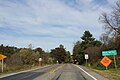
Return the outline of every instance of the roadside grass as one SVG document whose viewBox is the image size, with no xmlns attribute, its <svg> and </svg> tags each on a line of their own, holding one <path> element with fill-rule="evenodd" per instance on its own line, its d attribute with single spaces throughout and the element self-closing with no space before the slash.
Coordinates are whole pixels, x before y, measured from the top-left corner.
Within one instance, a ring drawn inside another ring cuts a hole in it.
<svg viewBox="0 0 120 80">
<path fill-rule="evenodd" d="M 46 66 L 51 64 L 42 64 L 42 66 L 37 65 L 39 64 L 35 65 L 30 65 L 24 64 L 26 65 L 9 65 L 6 67 L 4 67 L 4 72 L 1 71 L 1 65 L 0 68 L 0 77 L 2 75 L 11 74 L 9 73 L 14 73 L 26 70 L 35 69 L 36 68 Z"/>
<path fill-rule="evenodd" d="M 36 68 L 40 66 L 22 65 L 22 66 L 19 66 L 17 65 L 17 66 L 8 66 L 8 67 L 4 68 L 4 72 L 3 72 L 0 70 L 0 75 L 3 75 L 3 74 L 9 74 L 9 73 L 19 72 L 19 71 L 29 70 L 30 69 Z M 0 69 L 1 69 L 1 68 Z"/>
<path fill-rule="evenodd" d="M 104 70 L 106 69 L 103 67 L 99 68 L 101 67 L 98 68 L 98 67 L 89 66 L 83 65 L 90 69 L 94 71 L 107 78 L 111 80 L 120 80 L 120 68 L 114 69 L 116 68 L 108 68 L 108 70 Z"/>
<path fill-rule="evenodd" d="M 97 72 L 102 75 L 111 80 L 120 80 L 120 68 L 116 69 L 103 70 L 91 69 L 94 70 L 96 72 Z"/>
<path fill-rule="evenodd" d="M 90 64 L 92 63 L 88 63 L 87 65 L 85 64 L 82 65 L 92 70 L 105 77 L 109 79 L 110 80 L 120 80 L 120 64 L 117 65 L 117 69 L 114 68 L 114 63 L 111 63 L 107 70 L 106 69 L 101 63 L 93 62 L 95 63 Z M 100 62 L 100 60 L 98 61 Z"/>
</svg>

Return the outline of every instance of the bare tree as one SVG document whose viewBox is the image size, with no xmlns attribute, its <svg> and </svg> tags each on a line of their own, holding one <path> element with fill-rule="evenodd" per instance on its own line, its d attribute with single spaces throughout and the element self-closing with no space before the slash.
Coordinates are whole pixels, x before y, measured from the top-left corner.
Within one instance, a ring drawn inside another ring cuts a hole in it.
<svg viewBox="0 0 120 80">
<path fill-rule="evenodd" d="M 120 1 L 117 1 L 110 14 L 106 13 L 102 13 L 102 15 L 100 17 L 100 21 L 104 24 L 105 28 L 106 29 L 110 32 L 113 32 L 114 31 L 118 33 L 119 36 L 120 34 Z"/>
<path fill-rule="evenodd" d="M 100 47 L 90 47 L 85 50 L 83 51 L 89 55 L 89 60 L 90 62 L 94 62 L 98 60 L 98 59 L 102 57 L 101 56 L 100 52 L 101 54 Z"/>
<path fill-rule="evenodd" d="M 107 34 L 103 34 L 100 36 L 100 40 L 101 40 L 103 44 L 108 44 L 109 40 L 109 36 Z"/>
<path fill-rule="evenodd" d="M 34 45 L 30 44 L 29 43 L 28 48 L 32 49 L 34 47 L 32 46 Z"/>
</svg>

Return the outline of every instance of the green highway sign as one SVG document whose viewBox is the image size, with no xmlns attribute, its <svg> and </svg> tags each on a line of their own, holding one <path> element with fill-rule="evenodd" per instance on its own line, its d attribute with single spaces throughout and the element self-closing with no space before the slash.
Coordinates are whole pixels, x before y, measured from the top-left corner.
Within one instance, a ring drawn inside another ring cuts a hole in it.
<svg viewBox="0 0 120 80">
<path fill-rule="evenodd" d="M 107 51 L 102 51 L 102 56 L 108 56 L 113 55 L 117 55 L 117 51 L 115 50 L 111 50 Z"/>
</svg>

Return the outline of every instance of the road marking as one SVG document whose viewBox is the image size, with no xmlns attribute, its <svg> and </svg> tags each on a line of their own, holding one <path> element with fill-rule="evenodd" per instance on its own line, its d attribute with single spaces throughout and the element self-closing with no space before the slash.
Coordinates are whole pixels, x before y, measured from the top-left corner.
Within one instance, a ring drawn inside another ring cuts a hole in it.
<svg viewBox="0 0 120 80">
<path fill-rule="evenodd" d="M 51 74 L 55 72 L 64 66 L 65 65 L 60 65 L 62 66 L 58 66 L 58 67 L 54 69 L 49 72 Z"/>
<path fill-rule="evenodd" d="M 92 79 L 97 80 L 96 78 L 87 72 L 83 69 L 77 65 L 74 65 L 77 67 L 85 73 L 92 78 Z"/>
</svg>

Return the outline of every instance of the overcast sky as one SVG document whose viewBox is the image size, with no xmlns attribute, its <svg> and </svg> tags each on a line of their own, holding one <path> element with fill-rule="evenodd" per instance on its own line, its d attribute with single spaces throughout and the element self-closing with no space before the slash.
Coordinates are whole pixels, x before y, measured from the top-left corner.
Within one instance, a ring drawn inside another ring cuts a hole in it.
<svg viewBox="0 0 120 80">
<path fill-rule="evenodd" d="M 28 47 L 28 44 L 32 43 L 31 44 L 35 47 L 33 48 L 39 47 L 43 48 L 46 52 L 46 50 L 51 51 L 49 50 L 56 47 L 60 45 L 58 44 L 63 44 L 66 48 L 66 49 L 71 51 L 72 53 L 73 43 L 80 39 L 85 30 L 89 30 L 93 35 L 95 38 L 99 39 L 100 36 L 103 32 L 104 31 L 102 25 L 98 20 L 99 17 L 101 13 L 105 11 L 106 12 L 110 10 L 111 9 L 111 5 L 113 5 L 115 0 L 0 0 L 0 44 L 19 47 Z"/>
</svg>

